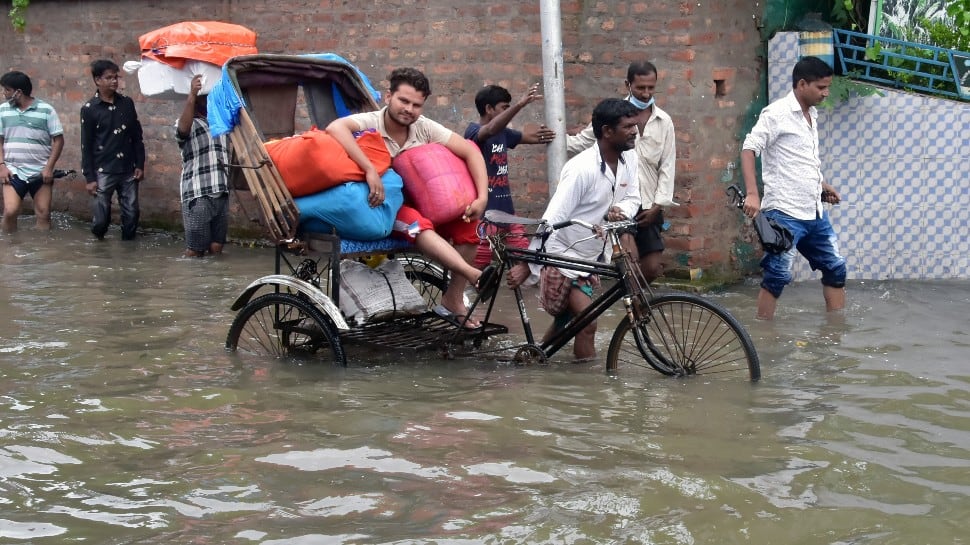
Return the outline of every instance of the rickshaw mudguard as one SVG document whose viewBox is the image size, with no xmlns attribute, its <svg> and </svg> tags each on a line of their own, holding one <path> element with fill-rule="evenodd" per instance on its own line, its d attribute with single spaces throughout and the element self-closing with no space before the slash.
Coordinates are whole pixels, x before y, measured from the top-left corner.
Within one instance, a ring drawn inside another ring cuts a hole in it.
<svg viewBox="0 0 970 545">
<path fill-rule="evenodd" d="M 328 296 L 315 286 L 303 280 L 291 276 L 279 274 L 274 274 L 259 278 L 246 287 L 230 308 L 234 311 L 237 311 L 247 304 L 255 292 L 265 286 L 279 286 L 288 288 L 304 295 L 333 321 L 334 326 L 342 331 L 350 329 L 339 309 Z"/>
</svg>

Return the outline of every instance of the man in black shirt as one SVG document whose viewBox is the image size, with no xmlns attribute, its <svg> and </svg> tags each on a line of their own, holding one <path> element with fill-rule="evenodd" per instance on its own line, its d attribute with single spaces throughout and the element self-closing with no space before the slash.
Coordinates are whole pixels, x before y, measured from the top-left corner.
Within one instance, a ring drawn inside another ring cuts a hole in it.
<svg viewBox="0 0 970 545">
<path fill-rule="evenodd" d="M 109 60 L 97 60 L 91 63 L 91 71 L 97 90 L 94 96 L 82 106 L 80 114 L 82 172 L 87 183 L 87 191 L 93 196 L 92 207 L 93 216 L 92 233 L 99 239 L 103 239 L 111 220 L 111 201 L 113 193 L 118 191 L 118 200 L 121 210 L 122 240 L 131 240 L 135 238 L 139 219 L 138 186 L 144 175 L 145 150 L 142 135 L 142 131 L 132 99 L 117 92 L 119 73 L 118 65 Z"/>
</svg>

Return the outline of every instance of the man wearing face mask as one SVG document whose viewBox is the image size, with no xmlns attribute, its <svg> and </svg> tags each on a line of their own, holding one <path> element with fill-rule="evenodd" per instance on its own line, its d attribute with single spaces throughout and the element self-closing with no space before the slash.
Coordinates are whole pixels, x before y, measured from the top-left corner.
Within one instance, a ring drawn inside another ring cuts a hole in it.
<svg viewBox="0 0 970 545">
<path fill-rule="evenodd" d="M 641 270 L 647 281 L 651 282 L 664 273 L 661 256 L 664 246 L 661 234 L 664 224 L 663 207 L 678 205 L 673 200 L 676 155 L 674 126 L 671 117 L 655 104 L 654 93 L 658 78 L 657 68 L 651 63 L 646 61 L 636 61 L 630 64 L 625 82 L 627 93 L 626 99 L 638 109 L 637 119 L 638 133 L 635 146 L 638 162 L 637 172 L 641 199 L 641 208 L 636 217 L 638 225 L 634 239 Z M 574 135 L 567 135 L 567 152 L 571 156 L 591 146 L 596 142 L 591 124 Z M 632 253 L 634 246 L 627 241 L 627 246 Z"/>
<path fill-rule="evenodd" d="M 0 182 L 3 186 L 4 208 L 2 222 L 2 231 L 7 233 L 16 231 L 18 218 L 23 200 L 29 192 L 32 198 L 37 228 L 41 230 L 50 230 L 50 212 L 55 165 L 62 151 L 64 143 L 63 130 L 57 114 L 51 105 L 32 96 L 32 83 L 27 75 L 18 71 L 11 71 L 0 77 L 4 100 L 0 107 Z"/>
</svg>

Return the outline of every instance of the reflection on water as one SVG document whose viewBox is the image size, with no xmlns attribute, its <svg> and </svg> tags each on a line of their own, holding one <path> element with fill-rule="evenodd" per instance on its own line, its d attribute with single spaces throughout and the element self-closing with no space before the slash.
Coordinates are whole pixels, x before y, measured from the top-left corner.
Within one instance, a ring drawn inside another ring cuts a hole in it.
<svg viewBox="0 0 970 545">
<path fill-rule="evenodd" d="M 271 250 L 233 247 L 221 259 L 184 259 L 175 237 L 151 233 L 133 244 L 92 240 L 83 225 L 60 217 L 50 236 L 25 231 L 0 237 L 0 543 L 245 543 L 301 545 L 311 543 L 635 543 L 668 544 L 735 543 L 863 544 L 967 543 L 963 523 L 970 508 L 970 401 L 967 366 L 969 284 L 957 282 L 853 282 L 845 315 L 826 317 L 817 283 L 799 284 L 785 291 L 775 322 L 752 321 L 757 287 L 750 283 L 712 296 L 747 324 L 762 356 L 761 383 L 669 379 L 643 371 L 607 377 L 601 367 L 556 362 L 547 367 L 519 368 L 493 361 L 437 360 L 432 355 L 399 354 L 341 369 L 317 365 L 240 364 L 222 349 L 234 298 L 249 281 L 272 271 Z M 601 319 L 600 350 L 605 351 L 613 318 Z"/>
</svg>

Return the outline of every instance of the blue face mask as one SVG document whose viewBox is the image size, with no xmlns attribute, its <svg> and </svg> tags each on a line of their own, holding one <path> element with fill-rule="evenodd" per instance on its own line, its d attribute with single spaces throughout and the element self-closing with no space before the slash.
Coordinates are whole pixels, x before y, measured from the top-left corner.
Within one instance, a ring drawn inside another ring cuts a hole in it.
<svg viewBox="0 0 970 545">
<path fill-rule="evenodd" d="M 627 101 L 634 105 L 638 110 L 644 110 L 650 107 L 654 104 L 654 99 L 653 95 L 648 102 L 644 102 L 638 99 L 631 94 L 627 96 Z"/>
</svg>

